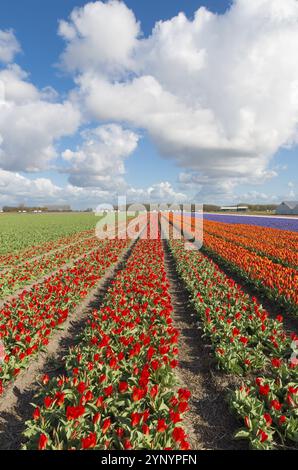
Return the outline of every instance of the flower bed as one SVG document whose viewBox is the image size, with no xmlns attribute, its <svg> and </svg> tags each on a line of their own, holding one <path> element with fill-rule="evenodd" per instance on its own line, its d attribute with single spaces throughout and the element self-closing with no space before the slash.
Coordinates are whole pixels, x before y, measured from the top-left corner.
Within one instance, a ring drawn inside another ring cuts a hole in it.
<svg viewBox="0 0 298 470">
<path fill-rule="evenodd" d="M 243 278 L 245 282 L 252 284 L 258 291 L 284 308 L 297 315 L 298 313 L 298 293 L 297 289 L 298 281 L 298 273 L 296 269 L 280 265 L 265 257 L 258 255 L 243 247 L 236 244 L 204 232 L 204 240 L 203 251 L 227 268 Z M 191 229 L 191 221 L 189 217 L 189 222 L 184 220 L 184 230 L 187 231 Z M 174 225 L 180 222 L 180 216 L 175 216 L 173 221 Z"/>
<path fill-rule="evenodd" d="M 181 425 L 181 416 L 188 408 L 189 391 L 181 389 L 174 391 L 178 332 L 172 325 L 172 308 L 164 265 L 164 256 L 160 240 L 149 241 L 139 240 L 135 246 L 123 270 L 119 272 L 110 287 L 100 309 L 94 311 L 82 336 L 80 344 L 69 351 L 65 364 L 66 374 L 49 380 L 45 376 L 40 394 L 42 405 L 35 408 L 32 421 L 27 422 L 26 436 L 28 441 L 26 449 L 189 449 L 185 432 Z"/>
<path fill-rule="evenodd" d="M 46 254 L 37 260 L 31 260 L 19 266 L 14 267 L 1 274 L 0 289 L 0 299 L 4 299 L 8 296 L 12 294 L 17 290 L 29 284 L 71 262 L 88 252 L 92 250 L 96 250 L 100 245 L 100 241 L 95 237 L 90 237 L 90 238 L 82 240 L 64 248 L 64 249 L 57 252 Z"/>
<path fill-rule="evenodd" d="M 296 241 L 292 240 L 292 236 L 288 236 L 289 232 L 282 232 L 282 236 L 278 236 L 277 231 L 268 229 L 255 230 L 255 227 L 251 226 L 243 226 L 213 222 L 205 220 L 204 223 L 204 232 L 218 237 L 243 247 L 263 257 L 271 259 L 273 261 L 284 265 L 290 267 L 298 268 L 298 236 L 296 237 Z"/>
<path fill-rule="evenodd" d="M 225 263 L 227 267 L 232 269 L 247 281 L 251 281 L 256 287 L 261 292 L 274 301 L 278 302 L 279 305 L 287 308 L 294 313 L 298 314 L 298 293 L 297 289 L 298 281 L 298 273 L 296 269 L 283 266 L 268 259 L 260 256 L 244 248 L 227 241 L 222 240 L 209 234 L 204 234 L 204 249 L 205 251 L 217 256 L 217 259 Z"/>
<path fill-rule="evenodd" d="M 268 314 L 256 300 L 245 294 L 235 282 L 223 273 L 215 263 L 198 251 L 186 251 L 182 241 L 170 240 L 169 244 L 180 276 L 187 286 L 191 299 L 203 325 L 203 329 L 212 342 L 214 354 L 220 367 L 227 372 L 242 375 L 247 373 L 257 379 L 250 379 L 229 396 L 232 409 L 243 420 L 245 427 L 237 433 L 236 437 L 249 440 L 253 449 L 268 449 L 298 443 L 298 359 L 293 353 L 293 345 L 297 343 L 298 337 L 294 332 L 290 337 L 286 334 L 280 316 L 275 320 L 270 318 Z"/>
<path fill-rule="evenodd" d="M 225 275 L 215 263 L 198 251 L 189 251 L 184 249 L 184 242 L 179 240 L 170 240 L 170 249 L 175 259 L 178 272 L 188 289 L 193 304 L 203 324 L 203 328 L 213 344 L 215 354 L 220 365 L 224 370 L 241 375 L 250 371 L 263 370 L 269 367 L 275 358 L 289 358 L 292 351 L 290 346 L 294 337 L 287 336 L 283 327 L 283 321 L 280 315 L 275 321 L 262 306 L 258 304 L 256 299 L 244 293 L 234 280 Z"/>
<path fill-rule="evenodd" d="M 231 214 L 208 214 L 204 213 L 204 219 L 214 221 L 227 223 L 232 224 L 250 225 L 255 227 L 268 228 L 279 230 L 281 234 L 285 231 L 294 233 L 298 232 L 298 217 L 286 217 L 264 216 L 246 216 Z"/>
<path fill-rule="evenodd" d="M 298 443 L 298 360 L 290 364 L 281 360 L 275 362 L 275 368 L 268 374 L 256 378 L 256 381 L 250 381 L 242 385 L 238 390 L 234 391 L 230 398 L 230 402 L 232 407 L 243 420 L 244 426 L 237 434 L 237 438 L 242 438 L 249 439 L 251 446 L 255 449 L 267 449 L 280 448 Z"/>
<path fill-rule="evenodd" d="M 25 251 L 30 250 L 30 247 L 37 247 L 49 242 L 54 242 L 61 238 L 72 236 L 77 233 L 81 233 L 84 231 L 94 230 L 96 222 L 100 219 L 92 213 L 74 213 L 48 214 L 1 214 L 0 235 L 0 266 L 2 256 L 6 257 L 8 253 L 17 255 Z"/>
<path fill-rule="evenodd" d="M 69 236 L 60 238 L 57 240 L 49 241 L 36 246 L 31 246 L 24 250 L 18 252 L 14 252 L 0 255 L 0 268 L 3 268 L 17 265 L 27 261 L 35 257 L 50 253 L 51 251 L 58 250 L 68 245 L 81 241 L 90 237 L 94 234 L 94 230 L 80 232 Z"/>
<path fill-rule="evenodd" d="M 4 344 L 6 354 L 0 368 L 0 395 L 3 391 L 3 387 L 17 375 L 22 368 L 26 368 L 33 355 L 47 345 L 52 331 L 60 327 L 74 310 L 98 283 L 110 266 L 116 263 L 128 242 L 115 240 L 102 243 L 101 248 L 82 258 L 67 269 L 62 270 L 46 279 L 43 283 L 35 285 L 30 291 L 23 291 L 19 296 L 3 306 L 0 311 L 0 339 Z"/>
</svg>

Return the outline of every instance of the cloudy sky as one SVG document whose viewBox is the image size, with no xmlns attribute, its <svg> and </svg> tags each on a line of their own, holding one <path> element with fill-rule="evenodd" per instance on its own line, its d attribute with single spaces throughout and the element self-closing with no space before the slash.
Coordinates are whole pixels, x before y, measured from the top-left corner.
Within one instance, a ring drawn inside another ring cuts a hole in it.
<svg viewBox="0 0 298 470">
<path fill-rule="evenodd" d="M 298 60 L 298 0 L 164 0 L 160 2 L 129 0 L 122 2 L 116 0 L 88 2 L 80 0 L 0 0 L 0 205 L 20 203 L 39 204 L 66 202 L 77 208 L 91 207 L 103 202 L 113 202 L 118 194 L 127 196 L 130 201 L 235 203 L 240 202 L 277 202 L 281 199 L 298 199 Z"/>
</svg>

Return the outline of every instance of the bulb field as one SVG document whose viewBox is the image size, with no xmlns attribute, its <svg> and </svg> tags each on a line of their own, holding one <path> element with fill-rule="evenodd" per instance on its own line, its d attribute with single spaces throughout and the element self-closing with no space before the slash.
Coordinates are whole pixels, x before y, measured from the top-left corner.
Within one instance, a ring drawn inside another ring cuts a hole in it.
<svg viewBox="0 0 298 470">
<path fill-rule="evenodd" d="M 181 219 L 181 215 L 164 213 L 118 220 L 118 238 L 107 228 L 106 239 L 100 239 L 94 227 L 98 219 L 89 214 L 48 215 L 1 215 L 0 288 L 0 448 L 7 446 L 6 431 L 12 429 L 16 417 L 21 424 L 10 443 L 10 448 L 26 450 L 161 450 L 176 451 L 224 449 L 296 449 L 298 445 L 298 239 L 297 232 L 247 223 L 240 224 L 206 219 L 195 235 L 203 237 L 203 247 L 183 237 L 194 231 L 194 219 L 190 214 Z M 227 420 L 225 444 L 221 446 L 220 433 L 210 418 L 211 414 Z M 213 398 L 213 383 L 221 384 L 220 405 Z M 135 236 L 125 237 L 127 226 L 132 220 Z M 196 399 L 204 390 L 206 409 Z M 183 325 L 190 325 L 192 340 Z M 19 233 L 13 237 L 11 232 L 18 227 Z M 169 236 L 164 236 L 167 223 Z"/>
</svg>

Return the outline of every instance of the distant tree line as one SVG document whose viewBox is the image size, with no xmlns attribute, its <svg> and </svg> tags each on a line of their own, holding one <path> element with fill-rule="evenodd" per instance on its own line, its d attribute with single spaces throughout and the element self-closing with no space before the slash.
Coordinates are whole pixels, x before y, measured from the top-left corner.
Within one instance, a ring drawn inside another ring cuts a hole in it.
<svg viewBox="0 0 298 470">
<path fill-rule="evenodd" d="M 4 211 L 2 212 L 15 212 L 24 211 L 28 212 L 41 211 L 47 211 L 47 208 L 45 207 L 31 207 L 23 206 L 24 205 L 16 207 L 12 206 L 4 206 L 2 210 Z"/>
<path fill-rule="evenodd" d="M 56 205 L 40 206 L 36 206 L 30 207 L 23 204 L 21 204 L 17 206 L 5 206 L 2 208 L 3 212 L 7 213 L 20 212 L 66 212 L 72 212 L 72 210 L 70 206 L 66 205 Z"/>
</svg>

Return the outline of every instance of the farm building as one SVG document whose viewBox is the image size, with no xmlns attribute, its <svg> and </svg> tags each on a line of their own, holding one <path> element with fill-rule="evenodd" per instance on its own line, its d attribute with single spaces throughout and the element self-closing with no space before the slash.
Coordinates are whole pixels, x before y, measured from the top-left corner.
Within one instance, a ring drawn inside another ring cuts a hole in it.
<svg viewBox="0 0 298 470">
<path fill-rule="evenodd" d="M 284 201 L 278 206 L 276 210 L 276 214 L 283 215 L 298 215 L 298 201 Z"/>
<path fill-rule="evenodd" d="M 223 206 L 219 209 L 222 211 L 227 212 L 247 212 L 249 208 L 247 207 L 249 206 L 242 206 L 238 205 L 240 206 Z"/>
</svg>

